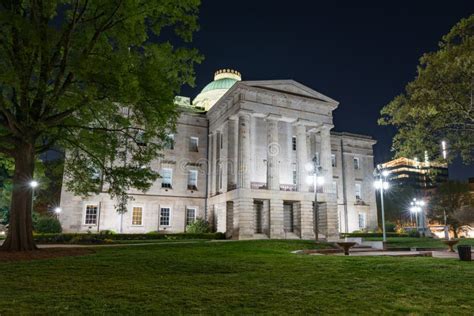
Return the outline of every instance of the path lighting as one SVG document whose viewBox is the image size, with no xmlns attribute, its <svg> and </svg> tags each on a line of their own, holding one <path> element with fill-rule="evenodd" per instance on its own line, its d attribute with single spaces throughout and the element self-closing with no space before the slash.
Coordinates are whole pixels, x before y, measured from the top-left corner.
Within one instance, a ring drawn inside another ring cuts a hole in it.
<svg viewBox="0 0 474 316">
<path fill-rule="evenodd" d="M 314 201 L 313 210 L 315 221 L 315 236 L 316 242 L 319 238 L 319 224 L 318 219 L 319 215 L 318 204 L 318 187 L 322 187 L 325 182 L 324 176 L 322 174 L 322 168 L 319 163 L 317 156 L 315 155 L 310 163 L 305 164 L 305 170 L 311 174 L 307 178 L 307 182 L 310 186 L 312 183 L 314 190 Z"/>
<path fill-rule="evenodd" d="M 375 189 L 380 191 L 381 197 L 381 205 L 382 223 L 383 237 L 383 241 L 386 242 L 385 216 L 384 211 L 384 191 L 389 189 L 389 183 L 387 179 L 388 175 L 389 175 L 389 171 L 385 170 L 381 170 L 381 165 L 378 165 L 376 169 L 374 171 L 374 176 L 376 179 L 374 182 L 374 187 Z"/>
<path fill-rule="evenodd" d="M 424 211 L 423 207 L 426 205 L 425 201 L 414 198 L 412 202 L 410 203 L 411 207 L 410 208 L 410 212 L 414 214 L 416 222 L 416 226 L 418 231 L 420 230 L 420 225 L 422 231 L 423 237 L 425 234 L 425 226 Z"/>
<path fill-rule="evenodd" d="M 34 188 L 38 187 L 39 183 L 37 182 L 39 181 L 33 180 L 32 181 L 31 180 L 29 184 L 30 186 L 30 187 L 34 189 Z"/>
<path fill-rule="evenodd" d="M 59 207 L 57 207 L 54 209 L 54 213 L 56 214 L 60 214 L 62 211 L 63 210 Z"/>
</svg>

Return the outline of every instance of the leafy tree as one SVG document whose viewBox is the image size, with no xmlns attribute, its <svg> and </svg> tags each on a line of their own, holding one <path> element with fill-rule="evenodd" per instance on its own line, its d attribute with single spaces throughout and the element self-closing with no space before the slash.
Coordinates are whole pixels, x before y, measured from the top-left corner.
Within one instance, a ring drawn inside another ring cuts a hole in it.
<svg viewBox="0 0 474 316">
<path fill-rule="evenodd" d="M 381 110 L 380 125 L 394 125 L 398 130 L 393 142 L 393 147 L 398 156 L 412 157 L 416 156 L 423 157 L 425 149 L 434 158 L 440 158 L 441 151 L 440 145 L 443 140 L 447 141 L 449 147 L 450 159 L 460 155 L 465 163 L 473 162 L 474 153 L 474 91 L 474 14 L 454 26 L 449 33 L 442 38 L 438 51 L 425 54 L 421 57 L 416 79 L 406 86 L 406 92 L 398 96 Z"/>
<path fill-rule="evenodd" d="M 117 199 L 117 209 L 123 212 L 128 198 L 125 192 L 131 188 L 146 190 L 158 175 L 147 166 L 161 147 L 165 136 L 174 128 L 178 111 L 173 101 L 183 84 L 193 84 L 194 76 L 193 65 L 202 59 L 197 51 L 186 46 L 197 27 L 197 12 L 200 0 L 100 0 L 25 0 L 21 1 L 4 1 L 0 3 L 0 91 L 0 152 L 14 161 L 13 187 L 10 212 L 10 230 L 3 246 L 4 250 L 21 251 L 35 249 L 32 233 L 31 210 L 31 191 L 26 184 L 32 179 L 36 157 L 54 146 L 64 149 L 68 157 L 65 169 L 66 187 L 77 194 L 106 192 Z M 178 43 L 181 47 L 175 48 L 170 41 Z"/>
<path fill-rule="evenodd" d="M 444 218 L 446 215 L 446 221 L 456 238 L 462 227 L 462 226 L 474 224 L 474 200 L 470 193 L 468 184 L 463 182 L 455 181 L 448 181 L 448 182 L 441 184 L 436 194 L 430 203 L 430 207 L 431 211 L 429 215 L 430 218 L 444 224 Z"/>
</svg>

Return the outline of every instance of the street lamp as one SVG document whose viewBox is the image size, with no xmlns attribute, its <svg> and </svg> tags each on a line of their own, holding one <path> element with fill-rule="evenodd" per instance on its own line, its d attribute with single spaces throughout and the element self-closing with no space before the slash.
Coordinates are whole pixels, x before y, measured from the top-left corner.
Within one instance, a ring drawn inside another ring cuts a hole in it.
<svg viewBox="0 0 474 316">
<path fill-rule="evenodd" d="M 306 171 L 313 175 L 307 177 L 307 184 L 313 184 L 314 192 L 314 200 L 313 211 L 314 215 L 315 235 L 315 240 L 318 241 L 319 239 L 319 222 L 318 195 L 317 197 L 318 191 L 318 186 L 321 187 L 324 185 L 325 181 L 324 177 L 322 175 L 322 168 L 319 164 L 319 161 L 317 155 L 315 155 L 312 160 L 312 163 L 307 163 L 305 166 Z"/>
<path fill-rule="evenodd" d="M 33 180 L 29 182 L 29 186 L 31 187 L 32 191 L 31 208 L 31 213 L 33 213 L 34 207 L 35 190 L 39 185 L 39 182 L 35 180 Z"/>
<path fill-rule="evenodd" d="M 383 238 L 383 242 L 386 242 L 386 232 L 385 223 L 384 202 L 384 191 L 389 189 L 389 182 L 387 181 L 387 177 L 390 173 L 386 170 L 381 171 L 381 167 L 379 164 L 376 169 L 374 171 L 374 176 L 376 179 L 374 182 L 374 187 L 376 190 L 380 190 L 381 198 L 381 206 L 382 224 Z"/>
<path fill-rule="evenodd" d="M 425 226 L 424 211 L 423 207 L 424 207 L 426 203 L 422 200 L 417 200 L 415 197 L 412 202 L 409 204 L 411 204 L 410 211 L 415 214 L 416 223 L 417 229 L 417 231 L 419 231 L 421 225 L 422 235 L 425 236 Z"/>
</svg>

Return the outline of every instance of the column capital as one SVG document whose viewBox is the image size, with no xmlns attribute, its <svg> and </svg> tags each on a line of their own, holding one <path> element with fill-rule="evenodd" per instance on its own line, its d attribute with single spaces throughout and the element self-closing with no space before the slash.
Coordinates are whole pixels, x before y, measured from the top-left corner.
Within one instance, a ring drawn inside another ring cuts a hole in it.
<svg viewBox="0 0 474 316">
<path fill-rule="evenodd" d="M 281 115 L 273 114 L 269 114 L 265 117 L 265 121 L 266 120 L 278 121 L 282 119 L 282 116 Z"/>
<path fill-rule="evenodd" d="M 313 127 L 317 127 L 321 124 L 320 123 L 304 119 L 298 118 L 293 123 L 294 126 L 298 126 Z"/>
<path fill-rule="evenodd" d="M 255 112 L 250 110 L 244 110 L 246 109 L 242 110 L 240 110 L 237 114 L 236 112 L 236 116 L 240 117 L 245 116 L 250 116 L 254 115 Z"/>
</svg>

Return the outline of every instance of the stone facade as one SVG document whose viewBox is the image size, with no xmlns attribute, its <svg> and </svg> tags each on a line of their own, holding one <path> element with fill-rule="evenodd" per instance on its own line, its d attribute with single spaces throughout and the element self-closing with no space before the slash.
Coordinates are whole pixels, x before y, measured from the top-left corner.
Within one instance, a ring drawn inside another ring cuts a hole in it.
<svg viewBox="0 0 474 316">
<path fill-rule="evenodd" d="M 158 170 L 172 170 L 172 184 L 163 187 L 161 178 L 145 193 L 131 192 L 135 199 L 130 205 L 130 211 L 121 216 L 114 211 L 113 202 L 104 194 L 84 199 L 63 191 L 61 199 L 61 221 L 65 231 L 110 230 L 128 233 L 135 232 L 164 231 L 181 232 L 192 218 L 187 210 L 194 210 L 194 217 L 205 217 L 217 231 L 225 232 L 228 237 L 236 239 L 271 238 L 294 238 L 313 239 L 317 231 L 321 238 L 337 238 L 339 232 L 343 232 L 375 227 L 377 222 L 375 194 L 372 188 L 373 156 L 372 147 L 376 142 L 368 136 L 331 132 L 333 125 L 332 112 L 339 106 L 336 101 L 292 80 L 240 81 L 240 74 L 232 70 L 226 79 L 226 71 L 220 71 L 215 81 L 206 87 L 206 98 L 198 94 L 194 103 L 197 107 L 205 101 L 206 112 L 200 114 L 182 113 L 178 123 L 174 149 L 167 150 L 151 165 Z M 313 208 L 315 197 L 314 178 L 307 168 L 314 160 L 320 168 L 320 175 L 326 181 L 317 188 L 317 213 Z M 195 188 L 189 186 L 191 170 L 197 172 L 197 184 Z M 198 151 L 191 149 L 191 138 L 198 139 Z M 221 91 L 230 78 L 235 81 L 225 92 Z M 212 99 L 213 86 L 220 91 L 218 98 Z M 140 209 L 142 214 L 141 225 L 136 225 Z M 93 219 L 95 210 L 97 214 L 95 225 Z"/>
</svg>

